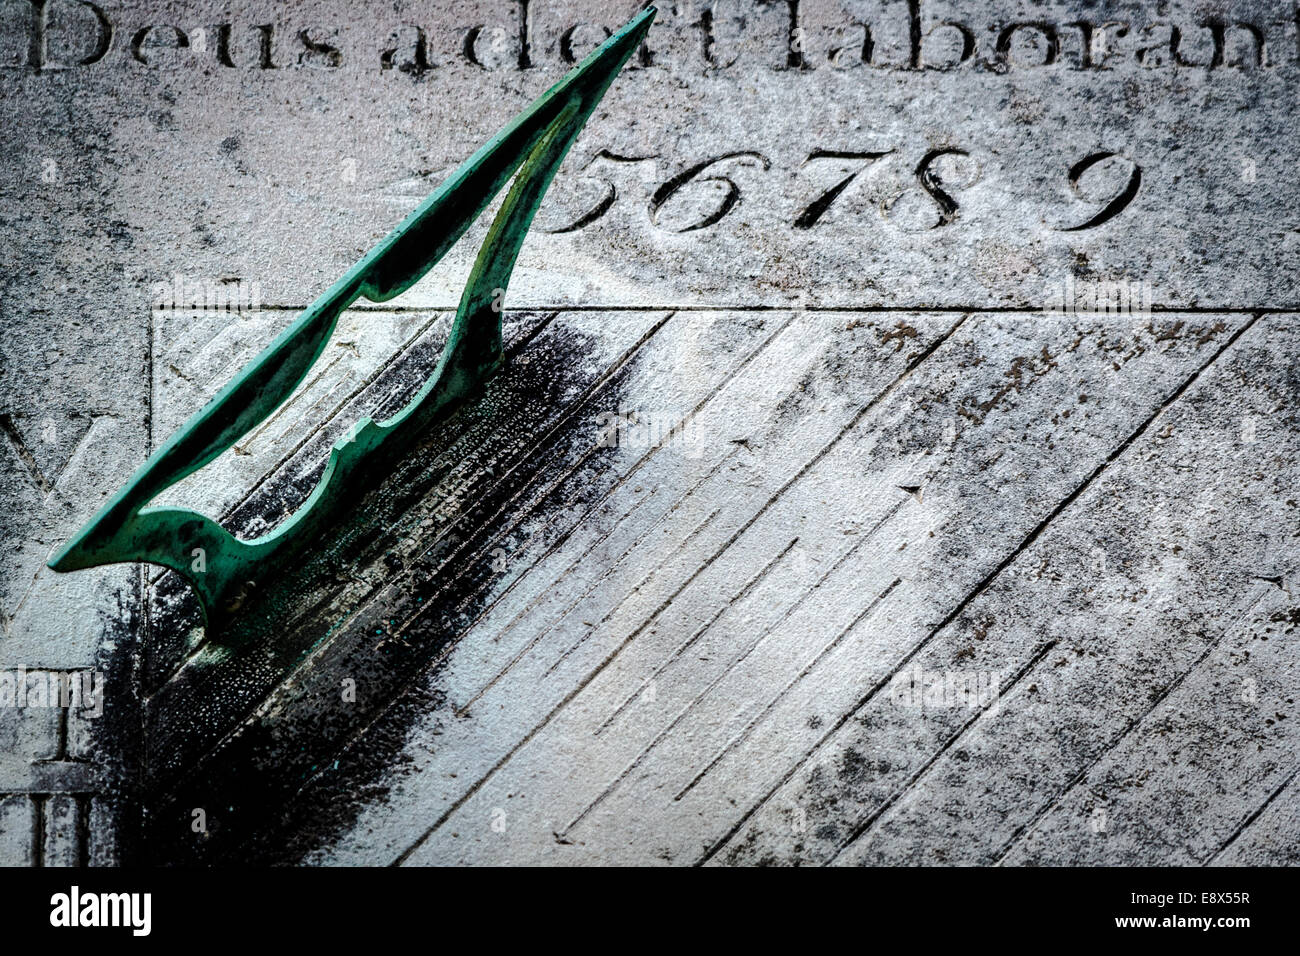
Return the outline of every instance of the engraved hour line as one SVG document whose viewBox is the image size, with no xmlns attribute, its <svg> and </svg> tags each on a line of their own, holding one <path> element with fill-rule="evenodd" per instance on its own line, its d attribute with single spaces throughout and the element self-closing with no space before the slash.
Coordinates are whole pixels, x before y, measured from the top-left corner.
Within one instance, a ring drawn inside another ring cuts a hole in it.
<svg viewBox="0 0 1300 956">
<path fill-rule="evenodd" d="M 1059 641 L 1053 639 L 1044 643 L 1034 651 L 1030 657 L 1012 676 L 1009 682 L 999 690 L 997 695 L 974 711 L 969 717 L 906 781 L 875 809 L 859 820 L 848 835 L 837 847 L 834 853 L 823 865 L 829 865 L 872 830 L 876 823 L 905 796 L 952 747 L 992 709 L 994 705 L 1014 691 L 1025 677 L 1034 670 L 1047 654 L 1058 645 Z"/>
<path fill-rule="evenodd" d="M 756 585 L 768 575 L 794 547 L 798 541 L 796 537 L 752 577 L 702 625 L 693 633 L 686 643 L 690 644 L 696 641 L 730 610 L 738 605 L 752 594 Z M 591 811 L 608 797 L 628 775 L 634 771 L 644 758 L 678 721 L 674 721 L 647 746 L 592 800 L 557 834 L 562 838 L 585 818 Z"/>
<path fill-rule="evenodd" d="M 760 723 L 772 712 L 789 691 L 801 681 L 828 655 L 832 652 L 865 621 L 871 617 L 877 609 L 902 582 L 902 578 L 895 578 L 858 616 L 853 622 L 819 651 L 767 704 L 760 712 L 754 715 L 740 731 L 727 741 L 708 763 L 691 778 L 673 797 L 674 802 L 679 801 L 698 785 L 713 768 L 743 743 Z"/>
<path fill-rule="evenodd" d="M 811 588 L 806 591 L 775 621 L 770 625 L 737 657 L 684 707 L 668 725 L 662 729 L 614 781 L 565 828 L 566 833 L 575 826 L 625 778 L 706 696 L 776 630 L 785 624 L 812 594 L 847 561 L 861 549 L 878 528 L 898 511 L 901 503 L 891 508 L 870 532 L 839 557 Z M 744 737 L 781 697 L 813 665 L 809 666 L 789 685 L 736 737 L 673 799 L 678 800 L 733 747 Z M 869 605 L 841 635 L 832 642 L 832 647 L 874 609 L 900 582 L 896 580 Z M 615 720 L 627 705 L 639 695 L 639 689 L 593 732 L 598 735 Z M 657 677 L 685 648 L 686 643 L 676 650 L 642 686 Z M 694 642 L 698 634 L 693 636 L 687 644 Z"/>
<path fill-rule="evenodd" d="M 1297 764 L 1284 779 L 1280 785 L 1270 793 L 1263 803 L 1248 815 L 1215 853 L 1202 863 L 1203 867 L 1213 865 L 1264 813 L 1278 796 L 1282 794 L 1296 779 L 1300 772 L 1300 764 Z"/>
<path fill-rule="evenodd" d="M 604 582 L 624 560 L 631 553 L 668 517 L 736 453 L 735 449 L 713 466 L 698 482 L 644 529 L 638 535 L 613 563 L 555 618 L 526 643 L 524 647 L 465 704 L 455 712 L 457 716 L 464 716 L 472 705 L 488 691 L 521 659 L 557 627 L 581 602 Z M 550 587 L 553 588 L 599 545 L 609 538 L 621 523 L 621 519 L 573 562 Z M 508 625 L 506 631 L 512 629 L 530 609 L 536 606 L 536 600 L 519 613 Z M 656 486 L 651 492 L 638 500 L 629 513 L 650 497 L 660 486 Z M 706 521 L 710 520 L 717 514 L 716 510 Z"/>
<path fill-rule="evenodd" d="M 723 509 L 719 507 L 712 512 L 691 531 L 672 551 L 655 565 L 623 598 L 616 606 L 605 614 L 595 625 L 591 626 L 547 668 L 542 677 L 548 677 L 575 651 L 594 633 L 604 625 L 635 595 L 641 593 L 642 589 L 659 573 L 668 562 L 679 554 L 721 514 Z"/>
<path fill-rule="evenodd" d="M 748 596 L 758 582 L 769 574 L 782 558 L 794 547 L 799 539 L 794 539 L 705 624 L 692 633 L 687 639 L 674 648 L 649 677 L 645 678 L 605 720 L 593 730 L 593 736 L 598 736 L 610 726 L 632 703 L 636 701 L 651 684 L 688 649 L 701 639 L 725 611 L 739 605 L 741 599 Z M 685 714 L 714 684 L 710 684 L 654 741 L 658 742 Z M 805 594 L 775 623 L 763 631 L 764 636 L 786 619 L 808 594 Z M 653 747 L 653 742 L 642 751 L 642 756 Z"/>
<path fill-rule="evenodd" d="M 497 644 L 548 597 L 555 593 L 555 589 L 583 560 L 608 539 L 622 524 L 624 520 L 658 492 L 661 486 L 656 486 L 637 499 L 634 503 L 569 564 L 551 584 L 526 603 L 502 629 L 491 637 L 492 643 Z M 486 693 L 499 682 L 502 677 L 552 630 L 560 618 L 557 618 L 527 641 L 513 657 L 503 666 L 464 703 L 455 709 L 454 715 L 459 718 L 466 717 L 474 704 Z M 593 589 L 594 585 L 568 605 L 560 616 L 565 616 Z M 525 550 L 533 543 L 531 539 L 525 542 L 521 551 Z M 482 615 L 470 624 L 470 628 L 482 620 Z"/>
</svg>

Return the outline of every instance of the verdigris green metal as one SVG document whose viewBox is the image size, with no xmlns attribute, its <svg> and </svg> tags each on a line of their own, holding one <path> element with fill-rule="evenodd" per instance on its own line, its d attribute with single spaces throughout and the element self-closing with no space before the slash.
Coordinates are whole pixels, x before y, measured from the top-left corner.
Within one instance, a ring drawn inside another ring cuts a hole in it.
<svg viewBox="0 0 1300 956">
<path fill-rule="evenodd" d="M 238 608 L 249 589 L 271 579 L 316 536 L 343 519 L 375 476 L 408 452 L 428 429 L 483 384 L 502 364 L 501 301 L 525 235 L 562 160 L 622 66 L 643 39 L 656 13 L 648 7 L 474 153 L 393 232 L 377 244 L 164 444 L 158 448 L 108 504 L 48 561 L 60 573 L 113 563 L 142 561 L 162 565 L 182 575 L 197 592 L 209 630 Z M 517 171 L 514 181 L 483 242 L 469 276 L 446 346 L 431 378 L 401 412 L 380 423 L 364 417 L 334 445 L 322 477 L 308 500 L 274 532 L 250 541 L 240 541 L 206 516 L 183 509 L 145 507 L 162 491 L 214 460 L 287 400 L 325 348 L 340 314 L 360 297 L 382 303 L 408 289 L 449 251 Z"/>
</svg>

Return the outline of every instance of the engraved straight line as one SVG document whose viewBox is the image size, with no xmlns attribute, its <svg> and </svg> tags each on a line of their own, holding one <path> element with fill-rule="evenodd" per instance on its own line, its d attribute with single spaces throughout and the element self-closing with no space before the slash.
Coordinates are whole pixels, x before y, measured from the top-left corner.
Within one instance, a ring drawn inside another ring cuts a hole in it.
<svg viewBox="0 0 1300 956">
<path fill-rule="evenodd" d="M 860 710 L 944 628 L 959 616 L 1016 558 L 1039 538 L 1046 527 L 1070 505 L 1115 461 L 1139 438 L 1144 434 L 1162 413 L 1179 399 L 1219 357 L 1259 320 L 1257 313 L 1234 333 L 1197 369 L 1133 432 L 1122 442 L 1021 541 L 1002 561 L 956 604 L 934 629 L 902 658 L 892 672 L 871 688 L 856 705 L 840 717 L 816 743 L 716 842 L 704 854 L 694 865 L 702 865 L 712 858 L 784 784 L 788 782 L 822 745 Z"/>
<path fill-rule="evenodd" d="M 522 304 L 511 311 L 610 312 L 654 312 L 668 310 L 679 312 L 751 312 L 795 310 L 799 312 L 862 313 L 963 313 L 1020 314 L 1057 317 L 1055 313 L 1046 313 L 1041 307 L 968 304 L 953 304 L 833 305 L 801 305 L 797 302 L 768 304 L 711 304 L 689 303 L 663 304 L 569 304 L 561 303 L 539 304 Z M 1256 306 L 1184 306 L 1160 303 L 1144 308 L 1143 312 L 1198 315 L 1251 315 L 1282 314 L 1300 311 L 1300 304 Z M 393 313 L 429 311 L 455 312 L 456 303 L 405 306 L 353 305 L 348 311 Z M 1080 318 L 1113 316 L 1119 318 L 1134 316 L 1139 313 L 1093 313 L 1063 314 Z M 307 306 L 261 304 L 263 310 L 301 312 Z"/>
<path fill-rule="evenodd" d="M 654 567 L 621 599 L 617 605 L 603 616 L 594 626 L 590 626 L 587 630 L 577 641 L 561 654 L 544 673 L 542 677 L 547 677 L 557 668 L 594 633 L 611 619 L 633 596 L 640 593 L 645 586 L 651 581 L 668 562 L 684 551 L 691 541 L 695 539 L 723 510 L 719 506 L 691 531 L 664 560 L 657 561 Z"/>
<path fill-rule="evenodd" d="M 704 624 L 688 639 L 687 643 L 693 643 L 716 623 L 725 613 L 750 594 L 759 581 L 766 577 L 797 543 L 799 538 L 795 538 L 743 586 L 731 599 L 721 606 L 709 620 Z M 676 719 L 666 728 L 648 745 L 591 801 L 558 833 L 562 837 L 578 824 L 597 806 L 612 793 L 623 780 L 638 767 L 643 759 L 677 722 Z"/>
<path fill-rule="evenodd" d="M 1288 788 L 1300 772 L 1300 764 L 1298 764 L 1285 779 L 1280 786 L 1275 789 L 1259 807 L 1246 817 L 1224 844 L 1202 865 L 1206 866 L 1210 865 L 1232 846 L 1237 840 L 1264 812 L 1281 793 Z"/>
<path fill-rule="evenodd" d="M 356 377 L 356 370 L 348 367 L 340 378 L 331 386 L 325 394 L 321 396 L 308 408 L 304 414 L 313 415 L 335 398 L 336 394 L 352 385 Z M 336 403 L 335 408 L 330 414 L 335 415 L 341 414 L 342 403 L 346 402 L 351 393 L 347 393 Z M 281 433 L 281 439 L 289 434 L 289 428 Z"/>
<path fill-rule="evenodd" d="M 768 716 L 786 694 L 808 675 L 813 669 L 862 623 L 870 617 L 877 608 L 901 583 L 901 579 L 895 579 L 836 637 L 829 643 L 757 714 L 735 735 L 718 752 L 673 798 L 674 802 L 679 801 L 698 784 L 721 761 L 738 746 L 745 741 L 762 720 Z"/>
<path fill-rule="evenodd" d="M 1229 636 L 1236 633 L 1272 588 L 1268 585 L 1256 586 L 1255 597 L 1233 623 L 1212 640 L 1194 662 L 1165 688 L 1141 714 L 1129 719 L 1124 728 L 1039 809 L 1030 820 L 1018 828 L 992 859 L 991 865 L 1000 866 L 1018 843 L 1031 834 L 1045 817 L 1108 755 L 1112 752 L 1158 708 Z"/>
<path fill-rule="evenodd" d="M 6 635 L 11 633 L 13 623 L 21 612 L 40 577 L 41 569 L 38 565 L 37 570 L 33 572 L 31 578 L 17 603 L 11 611 L 6 612 L 4 608 L 0 608 L 0 627 Z"/>
<path fill-rule="evenodd" d="M 407 338 L 391 356 L 378 366 L 345 397 L 328 416 L 311 426 L 304 437 L 257 480 L 239 500 L 223 512 L 222 519 L 227 521 L 242 507 L 246 506 L 263 486 L 280 472 L 294 456 L 325 428 L 344 408 L 397 362 L 407 355 L 421 337 L 445 315 L 435 314 Z M 298 396 L 294 395 L 271 416 L 276 418 L 290 406 Z M 240 445 L 249 444 L 269 423 L 269 419 Z M 154 583 L 167 572 L 163 570 L 152 579 Z"/>
<path fill-rule="evenodd" d="M 637 546 L 703 484 L 731 457 L 730 453 L 721 460 L 676 503 L 647 526 L 606 570 L 580 595 L 567 606 L 564 611 L 535 636 L 468 702 L 456 711 L 458 716 L 464 716 L 472 705 L 486 693 L 521 659 L 550 633 L 589 595 L 599 587 Z M 556 587 L 579 562 L 613 534 L 616 526 L 611 528 L 604 535 L 568 567 L 550 587 Z M 526 612 L 542 600 L 542 594 L 537 599 L 512 620 L 506 631 L 514 627 Z M 701 529 L 702 525 L 691 532 L 675 551 L 679 550 Z M 704 522 L 710 521 L 718 514 L 716 510 Z M 648 495 L 638 501 L 638 505 L 648 499 Z M 543 676 L 549 675 L 558 661 Z M 608 614 L 601 622 L 609 618 Z"/>
<path fill-rule="evenodd" d="M 474 796 L 485 783 L 521 749 L 529 743 L 549 722 L 596 678 L 646 626 L 760 518 L 776 500 L 837 446 L 839 442 L 898 387 L 906 378 L 948 340 L 968 318 L 963 314 L 950 328 L 918 354 L 890 384 L 865 404 L 842 429 L 791 478 L 703 564 L 684 581 L 647 620 L 616 647 L 535 726 L 504 755 L 436 820 L 422 835 L 397 857 L 393 865 L 402 865 L 457 809 Z"/>
<path fill-rule="evenodd" d="M 393 632 L 395 637 L 403 634 L 408 628 L 437 602 L 437 598 L 450 589 L 468 572 L 474 560 L 490 552 L 491 547 L 514 531 L 535 510 L 542 501 L 561 484 L 570 477 L 597 451 L 597 446 L 587 451 L 578 461 L 553 480 L 540 491 L 533 496 L 533 507 L 527 507 L 509 524 L 496 533 L 469 555 L 464 561 L 460 561 L 461 569 L 441 584 L 431 600 L 425 602 Z M 537 442 L 533 442 L 532 447 L 542 447 L 566 423 L 577 415 L 578 408 L 585 407 L 595 396 L 616 374 L 632 357 L 657 332 L 673 317 L 667 314 L 661 322 L 643 336 L 640 341 L 625 353 L 624 357 L 619 360 L 601 380 L 590 386 L 587 392 L 569 406 L 569 410 L 562 416 L 555 420 L 555 424 Z M 464 508 L 443 526 L 427 545 L 421 545 L 421 551 L 417 557 L 417 561 L 432 550 L 469 511 Z M 428 578 L 432 580 L 454 561 L 459 561 L 462 552 L 473 547 L 473 537 L 469 536 L 440 564 L 428 573 Z M 480 527 L 487 527 L 494 519 L 503 514 L 512 505 L 527 493 L 532 483 L 526 480 L 523 486 L 502 503 L 492 515 L 481 523 Z M 406 567 L 393 581 L 389 581 L 390 587 L 403 578 L 411 578 L 412 574 L 411 567 Z M 517 458 L 515 464 L 502 473 L 502 481 L 518 469 L 524 458 Z M 461 601 L 458 610 L 465 606 L 465 601 Z M 458 632 L 458 639 L 465 631 Z M 552 454 L 551 458 L 556 458 L 559 454 Z M 490 608 L 483 611 L 485 615 Z M 492 606 L 498 603 L 494 601 Z"/>
<path fill-rule="evenodd" d="M 595 502 L 532 564 L 526 572 L 522 573 L 469 624 L 458 633 L 437 656 L 421 669 L 420 673 L 428 673 L 441 664 L 470 629 L 482 620 L 510 593 L 526 574 L 559 549 L 593 512 L 607 505 L 612 496 L 630 480 L 664 446 L 678 429 L 673 429 L 662 442 L 653 446 Z M 727 375 L 715 390 L 701 400 L 682 421 L 679 427 L 683 428 L 698 413 L 774 341 L 777 336 L 797 318 L 797 314 L 792 314 L 738 366 Z M 363 736 L 388 711 L 388 706 L 383 706 L 369 719 L 363 723 L 337 752 L 344 753 Z M 295 799 L 325 773 L 324 768 L 307 777 L 295 794 Z M 570 472 L 552 484 L 551 488 L 557 487 L 581 466 L 580 461 Z M 507 533 L 524 520 L 525 514 L 503 534 Z M 566 506 L 574 500 L 577 494 L 566 501 Z M 738 452 L 737 447 L 727 457 Z"/>
<path fill-rule="evenodd" d="M 314 416 L 331 401 L 335 399 L 336 394 L 352 385 L 356 377 L 356 368 L 348 368 L 327 390 L 299 414 L 303 418 Z M 323 421 L 333 420 L 336 416 L 340 416 L 347 403 L 356 392 L 356 387 L 351 392 L 347 392 L 335 402 L 334 408 L 319 418 Z M 274 440 L 284 440 L 295 427 L 294 423 L 289 423 Z"/>
<path fill-rule="evenodd" d="M 615 564 L 600 576 L 586 592 L 570 604 L 562 614 L 548 625 L 530 644 L 530 648 L 555 629 L 583 599 L 612 575 L 615 569 L 622 561 L 649 533 L 651 529 L 647 529 L 626 549 Z M 657 566 L 643 576 L 639 583 L 629 591 L 617 605 L 603 616 L 597 624 L 589 626 L 588 633 L 604 624 L 636 593 L 659 571 Z M 693 528 L 664 560 L 670 559 L 681 551 L 716 518 L 722 509 L 718 507 Z M 543 677 L 548 676 L 574 650 L 587 638 L 584 636 L 562 653 L 558 659 L 544 672 Z M 523 652 L 515 658 L 523 656 Z"/>
<path fill-rule="evenodd" d="M 566 406 L 562 407 L 552 425 L 539 441 L 544 442 L 575 414 L 598 391 L 612 379 L 651 338 L 673 317 L 669 313 L 656 323 L 636 342 L 608 366 L 602 374 L 577 397 Z M 516 335 L 505 347 L 504 353 L 507 360 L 512 360 L 530 344 L 560 313 L 552 311 L 540 322 Z M 413 518 L 395 520 L 385 528 L 383 533 L 387 534 L 415 523 Z M 434 543 L 463 516 L 469 505 L 450 517 L 442 532 L 434 539 Z M 435 461 L 426 468 L 426 474 L 452 453 L 449 448 L 440 453 Z M 519 464 L 517 459 L 516 464 L 502 474 L 502 478 L 494 486 L 499 486 L 506 476 L 512 473 Z"/>
<path fill-rule="evenodd" d="M 587 590 L 570 604 L 560 616 L 562 618 L 588 594 L 597 587 L 630 552 L 656 527 L 679 507 L 681 503 L 691 496 L 698 487 L 711 477 L 730 458 L 730 454 L 713 466 L 713 468 L 662 514 L 655 518 L 621 554 L 617 560 Z M 571 562 L 559 576 L 550 584 L 549 588 L 557 587 L 582 561 L 611 536 L 628 516 L 664 486 L 660 485 L 638 500 L 627 512 L 597 538 L 590 546 Z M 514 617 L 504 630 L 493 636 L 494 643 L 517 624 L 525 614 L 537 606 L 545 598 L 545 592 L 540 594 Z M 574 527 L 582 523 L 595 508 L 605 504 L 614 490 L 626 483 L 628 475 L 624 475 L 614 487 L 575 522 Z M 572 470 L 551 484 L 543 494 L 543 498 L 572 474 Z M 553 546 L 529 567 L 529 571 L 552 553 L 557 547 Z M 543 531 L 536 532 L 524 545 L 524 548 Z M 569 536 L 567 532 L 561 540 L 566 540 Z M 556 519 L 550 518 L 548 524 Z M 591 454 L 589 451 L 584 459 Z M 482 615 L 474 622 L 481 619 Z"/>
<path fill-rule="evenodd" d="M 70 707 L 61 707 L 57 708 L 55 751 L 54 760 L 59 761 L 68 760 L 68 731 Z"/>
<path fill-rule="evenodd" d="M 37 483 L 45 496 L 49 496 L 53 489 L 36 460 L 34 455 L 22 438 L 10 414 L 0 414 L 0 429 L 9 439 L 15 451 L 32 477 Z"/>
<path fill-rule="evenodd" d="M 786 622 L 798 609 L 845 561 L 849 560 L 902 505 L 901 500 L 848 550 L 836 560 L 826 572 L 786 610 L 785 614 L 761 631 L 758 637 L 682 711 L 669 727 L 673 726 L 696 704 L 737 666 L 745 660 L 763 641 L 772 632 Z M 624 699 L 595 730 L 593 734 L 598 735 L 614 723 L 621 714 L 638 698 L 648 684 L 655 680 L 695 642 L 693 638 L 681 644 L 669 655 L 641 685 Z"/>
<path fill-rule="evenodd" d="M 315 426 L 252 487 L 237 504 L 227 511 L 225 517 L 232 515 L 234 511 L 248 503 L 256 492 L 282 469 L 301 450 L 363 392 L 413 350 L 418 342 L 434 324 L 447 316 L 440 310 L 414 332 L 397 350 L 378 366 L 336 405 L 335 409 Z M 503 351 L 511 358 L 530 342 L 560 314 L 556 311 L 552 311 L 540 320 L 525 328 L 517 331 L 505 345 Z M 379 403 L 380 410 L 405 388 L 400 384 L 395 384 Z M 376 309 L 377 313 L 391 310 Z M 525 312 L 543 310 L 519 310 Z"/>
<path fill-rule="evenodd" d="M 506 628 L 492 635 L 492 641 L 495 643 L 527 614 L 538 605 L 551 588 L 555 588 L 564 583 L 570 574 L 599 547 L 603 544 L 644 504 L 660 493 L 664 485 L 656 485 L 640 497 L 635 499 L 634 503 L 621 514 L 568 564 L 553 581 L 511 619 Z M 535 541 L 540 539 L 543 529 L 539 529 L 524 542 L 521 551 L 526 551 Z M 545 520 L 544 527 L 549 528 L 558 518 L 553 516 Z M 563 508 L 572 502 L 571 498 L 560 507 Z M 528 566 L 530 571 L 536 564 Z"/>
<path fill-rule="evenodd" d="M 301 399 L 336 366 L 343 361 L 344 355 L 338 354 L 331 360 L 308 382 L 297 390 L 291 397 L 282 404 L 244 440 L 232 446 L 232 449 L 245 449 L 286 413 L 298 405 Z"/>
<path fill-rule="evenodd" d="M 308 434 L 249 490 L 236 507 L 241 506 L 251 500 L 254 494 L 258 490 L 301 449 L 313 438 L 351 402 L 402 358 L 408 355 L 420 338 L 438 321 L 445 316 L 435 313 L 428 321 L 421 326 L 386 360 L 361 381 L 351 393 L 342 400 L 331 414 L 309 430 Z M 226 515 L 232 514 L 236 508 L 230 508 Z"/>
<path fill-rule="evenodd" d="M 86 445 L 96 434 L 96 424 L 92 413 L 92 423 L 76 445 L 60 473 L 52 485 L 37 465 L 29 447 L 23 444 L 12 418 L 7 414 L 0 414 L 0 429 L 15 443 L 15 450 L 22 460 L 25 466 L 32 470 L 32 478 L 40 486 L 45 497 L 54 491 L 60 476 L 69 472 L 79 463 Z M 44 564 L 38 564 L 16 604 L 8 612 L 0 606 L 0 633 L 11 634 L 12 624 L 26 604 L 45 568 Z M 116 416 L 109 414 L 101 416 L 112 419 Z"/>
<path fill-rule="evenodd" d="M 541 590 L 536 596 L 525 604 L 503 628 L 492 635 L 491 642 L 497 644 L 541 604 L 551 592 L 557 586 L 586 558 L 598 547 L 609 539 L 612 535 L 633 512 L 657 493 L 659 489 L 654 488 L 638 499 L 566 567 L 550 586 Z M 488 690 L 519 660 L 534 646 L 540 638 L 535 637 L 518 652 L 464 704 L 454 710 L 457 717 L 464 717 L 472 705 Z M 464 631 L 482 619 L 480 614 Z M 575 605 L 571 604 L 565 613 Z"/>
<path fill-rule="evenodd" d="M 886 812 L 901 800 L 957 741 L 999 701 L 1008 696 L 1024 677 L 1059 643 L 1055 639 L 1040 646 L 1030 658 L 1013 676 L 1010 682 L 992 699 L 974 712 L 910 778 L 886 800 L 860 823 L 839 846 L 835 853 L 824 865 L 832 863 L 847 849 L 865 835 Z"/>
<path fill-rule="evenodd" d="M 648 457 L 668 443 L 676 432 L 675 428 L 628 470 L 579 517 L 568 530 L 535 561 L 527 567 L 530 571 L 548 557 L 596 510 L 607 507 L 614 493 L 625 485 L 630 477 Z M 571 562 L 551 583 L 550 587 L 558 586 L 595 548 L 608 539 L 635 509 L 665 486 L 660 484 L 635 504 L 598 537 L 585 551 Z M 574 492 L 556 509 L 556 513 L 544 520 L 542 527 L 530 535 L 521 546 L 520 551 L 525 551 L 557 523 L 570 505 L 583 494 L 579 490 Z M 540 497 L 544 498 L 568 480 L 590 460 L 600 450 L 600 446 L 594 446 L 583 454 L 573 467 L 551 482 Z M 540 596 L 525 609 L 531 609 L 540 600 Z M 695 488 L 691 488 L 679 501 L 684 500 Z M 706 478 L 722 464 L 720 460 Z M 518 521 L 510 527 L 518 527 Z M 662 515 L 655 522 L 662 520 Z"/>
</svg>

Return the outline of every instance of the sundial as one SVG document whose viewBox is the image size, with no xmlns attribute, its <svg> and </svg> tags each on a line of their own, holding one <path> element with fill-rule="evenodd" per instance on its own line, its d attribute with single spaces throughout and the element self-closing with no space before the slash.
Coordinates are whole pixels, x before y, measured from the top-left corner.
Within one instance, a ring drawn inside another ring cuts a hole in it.
<svg viewBox="0 0 1300 956">
<path fill-rule="evenodd" d="M 0 575 L 0 863 L 363 864 L 1288 864 L 1300 844 L 1294 673 L 1297 546 L 1295 85 L 1300 72 L 1298 20 L 1276 3 L 1019 2 L 592 3 L 312 4 L 48 2 L 0 9 L 0 106 L 9 146 L 0 173 L 0 227 L 10 254 L 0 302 L 0 475 L 7 556 Z"/>
<path fill-rule="evenodd" d="M 612 79 L 643 38 L 655 14 L 652 8 L 639 16 L 469 158 L 437 190 L 318 299 L 175 434 L 162 445 L 90 523 L 52 557 L 48 566 L 58 572 L 123 561 L 151 561 L 184 576 L 198 594 L 209 630 L 242 605 L 247 590 L 276 575 L 329 524 L 344 521 L 359 497 L 363 480 L 390 465 L 451 408 L 474 393 L 503 362 L 500 317 L 505 292 L 519 249 L 552 178 Z M 274 531 L 252 541 L 242 541 L 196 512 L 145 508 L 161 491 L 212 461 L 284 404 L 321 356 L 342 312 L 359 299 L 382 303 L 406 291 L 442 258 L 513 176 L 512 185 L 474 264 L 440 361 L 429 380 L 403 410 L 381 422 L 363 418 L 334 446 L 320 483 L 297 513 Z"/>
</svg>

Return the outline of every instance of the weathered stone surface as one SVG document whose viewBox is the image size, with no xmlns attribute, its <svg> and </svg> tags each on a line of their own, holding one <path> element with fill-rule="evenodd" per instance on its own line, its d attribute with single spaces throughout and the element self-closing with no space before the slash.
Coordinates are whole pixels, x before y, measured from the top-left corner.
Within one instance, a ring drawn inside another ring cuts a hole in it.
<svg viewBox="0 0 1300 956">
<path fill-rule="evenodd" d="M 1300 46 L 1291 12 L 1271 4 L 1233 4 L 1212 12 L 1192 3 L 1104 5 L 918 2 L 919 49 L 914 52 L 908 3 L 665 4 L 646 50 L 616 84 L 559 179 L 544 227 L 562 228 L 613 202 L 583 229 L 530 238 L 514 286 L 516 303 L 611 304 L 1041 305 L 1070 275 L 1152 283 L 1157 302 L 1180 306 L 1293 305 L 1296 232 L 1292 214 L 1289 89 L 1300 69 Z M 54 262 L 87 301 L 113 290 L 125 315 L 140 316 L 154 284 L 181 275 L 257 283 L 263 302 L 301 305 L 320 291 L 479 143 L 637 5 L 528 2 L 529 52 L 518 50 L 520 2 L 402 4 L 381 14 L 332 3 L 305 3 L 285 12 L 260 3 L 104 5 L 114 31 L 110 49 L 88 66 L 101 26 L 69 1 L 53 3 L 45 70 L 23 65 L 27 44 L 13 43 L 27 11 L 10 3 L 5 24 L 17 61 L 2 77 L 19 138 L 6 160 L 7 202 L 28 215 L 11 233 L 25 257 L 58 244 Z M 407 302 L 455 305 L 467 252 L 413 292 Z M 1141 175 L 1131 202 L 1106 223 L 1079 231 L 1127 188 L 1136 169 Z M 1071 168 L 1106 152 L 1117 156 L 1080 171 L 1072 188 Z M 414 60 L 415 27 L 423 31 L 426 69 Z M 871 26 L 871 63 L 863 63 L 863 22 Z M 852 174 L 829 205 L 816 201 Z M 75 249 L 56 238 L 79 233 Z"/>
<path fill-rule="evenodd" d="M 103 714 L 76 708 L 0 708 L 0 863 L 265 862 L 333 863 L 1294 863 L 1300 819 L 1294 730 L 1297 543 L 1295 85 L 1300 69 L 1300 16 L 1274 3 L 815 0 L 663 4 L 655 28 L 577 142 L 525 246 L 506 300 L 510 363 L 483 395 L 430 438 L 220 641 L 203 632 L 184 586 L 156 569 L 116 568 L 54 576 L 43 561 L 170 433 L 477 146 L 638 8 L 637 3 L 486 0 L 394 5 L 125 2 L 0 5 L 0 249 L 0 498 L 0 671 L 101 673 Z M 309 495 L 332 443 L 360 417 L 398 411 L 435 364 L 482 226 L 427 278 L 394 302 L 351 310 L 296 396 L 238 445 L 158 500 L 201 509 L 246 538 L 270 530 Z"/>
</svg>

